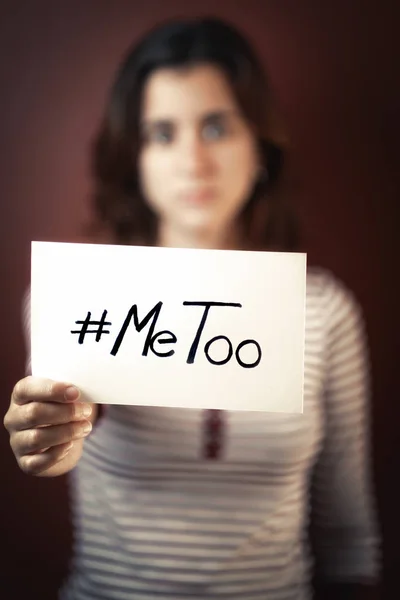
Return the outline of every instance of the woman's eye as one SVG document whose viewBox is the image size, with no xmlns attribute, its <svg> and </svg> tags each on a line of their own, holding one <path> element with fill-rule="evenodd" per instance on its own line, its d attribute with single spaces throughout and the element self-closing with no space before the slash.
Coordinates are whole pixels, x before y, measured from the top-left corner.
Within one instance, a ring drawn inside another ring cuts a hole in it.
<svg viewBox="0 0 400 600">
<path fill-rule="evenodd" d="M 163 144 L 167 144 L 171 142 L 172 140 L 172 132 L 170 128 L 162 128 L 164 129 L 159 129 L 152 132 L 151 139 L 152 141 Z"/>
<path fill-rule="evenodd" d="M 167 123 L 160 123 L 160 124 L 148 127 L 144 127 L 143 132 L 143 139 L 145 143 L 154 143 L 163 145 L 168 144 L 172 141 L 173 137 L 173 127 Z"/>
<path fill-rule="evenodd" d="M 212 140 L 222 138 L 226 133 L 226 127 L 221 123 L 210 123 L 205 125 L 203 129 L 203 137 L 208 140 Z"/>
</svg>

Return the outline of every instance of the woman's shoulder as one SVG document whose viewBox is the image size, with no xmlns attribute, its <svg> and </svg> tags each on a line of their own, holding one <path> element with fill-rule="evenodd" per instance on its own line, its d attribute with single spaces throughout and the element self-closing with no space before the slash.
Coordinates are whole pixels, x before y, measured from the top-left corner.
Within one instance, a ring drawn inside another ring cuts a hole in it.
<svg viewBox="0 0 400 600">
<path fill-rule="evenodd" d="M 328 269 L 316 266 L 312 266 L 307 269 L 307 301 L 318 305 L 320 309 L 324 311 L 325 318 L 329 318 L 333 325 L 337 319 L 343 318 L 351 316 L 359 318 L 361 315 L 361 310 L 359 302 L 353 290 L 338 276 Z"/>
<path fill-rule="evenodd" d="M 322 297 L 327 299 L 333 296 L 338 296 L 342 295 L 354 296 L 354 292 L 350 288 L 344 281 L 329 269 L 317 266 L 309 266 L 307 269 L 306 283 L 307 281 L 307 292 L 311 292 Z"/>
</svg>

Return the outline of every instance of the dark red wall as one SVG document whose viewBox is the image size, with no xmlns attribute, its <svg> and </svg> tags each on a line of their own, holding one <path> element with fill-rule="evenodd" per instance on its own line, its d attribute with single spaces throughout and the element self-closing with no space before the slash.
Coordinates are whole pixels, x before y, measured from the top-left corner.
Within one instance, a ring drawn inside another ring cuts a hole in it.
<svg viewBox="0 0 400 600">
<path fill-rule="evenodd" d="M 385 599 L 400 598 L 399 519 L 399 449 L 395 438 L 400 423 L 399 380 L 396 373 L 399 345 L 397 278 L 399 274 L 399 241 L 396 218 L 400 192 L 400 44 L 400 14 L 395 1 L 307 0 L 196 1 L 187 4 L 178 1 L 40 0 L 25 2 L 3 1 L 0 8 L 0 224 L 2 341 L 0 367 L 1 413 L 6 411 L 12 386 L 23 373 L 24 352 L 20 323 L 20 298 L 29 279 L 30 240 L 74 240 L 86 213 L 87 175 L 87 145 L 100 115 L 108 83 L 119 58 L 130 41 L 154 22 L 173 15 L 212 13 L 230 18 L 251 35 L 269 67 L 274 86 L 290 128 L 293 146 L 288 170 L 286 190 L 298 210 L 305 231 L 305 243 L 311 261 L 332 269 L 355 291 L 364 309 L 370 338 L 374 386 L 373 412 L 374 464 L 384 540 Z M 66 567 L 70 541 L 65 478 L 44 480 L 27 477 L 17 470 L 4 429 L 0 431 L 1 504 L 0 527 L 0 597 L 51 599 Z"/>
</svg>

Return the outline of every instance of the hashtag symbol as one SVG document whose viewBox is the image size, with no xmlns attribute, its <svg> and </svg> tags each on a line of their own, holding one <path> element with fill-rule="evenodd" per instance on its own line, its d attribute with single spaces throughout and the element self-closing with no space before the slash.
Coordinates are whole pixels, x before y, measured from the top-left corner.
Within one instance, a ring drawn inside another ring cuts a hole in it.
<svg viewBox="0 0 400 600">
<path fill-rule="evenodd" d="M 108 311 L 104 310 L 100 321 L 91 320 L 91 312 L 88 312 L 86 319 L 83 322 L 82 320 L 74 322 L 78 325 L 82 325 L 80 330 L 71 331 L 72 334 L 79 334 L 78 343 L 83 345 L 85 338 L 86 334 L 96 334 L 96 342 L 100 342 L 102 334 L 108 334 L 111 332 L 108 330 L 104 330 L 104 327 L 113 324 L 105 320 Z M 96 329 L 88 329 L 92 326 L 96 326 Z"/>
</svg>

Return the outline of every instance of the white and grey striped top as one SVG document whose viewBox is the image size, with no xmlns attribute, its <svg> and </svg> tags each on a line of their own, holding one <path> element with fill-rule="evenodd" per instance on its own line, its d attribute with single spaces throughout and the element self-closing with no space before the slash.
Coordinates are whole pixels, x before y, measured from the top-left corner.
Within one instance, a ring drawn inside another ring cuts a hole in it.
<svg viewBox="0 0 400 600">
<path fill-rule="evenodd" d="M 313 270 L 308 273 L 307 294 L 304 415 L 229 412 L 213 415 L 208 411 L 110 405 L 85 444 L 82 458 L 71 474 L 71 491 L 75 537 L 70 576 L 60 592 L 63 600 L 113 599 L 118 600 L 238 599 L 245 600 L 310 600 L 311 594 L 310 580 L 315 558 L 321 576 L 341 582 L 374 579 L 378 571 L 378 537 L 369 480 L 369 367 L 361 312 L 351 293 L 327 271 Z M 203 452 L 211 430 L 220 442 L 219 457 L 210 461 Z M 315 541 L 315 557 L 309 549 L 308 530 L 310 512 Z"/>
</svg>

